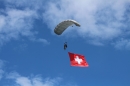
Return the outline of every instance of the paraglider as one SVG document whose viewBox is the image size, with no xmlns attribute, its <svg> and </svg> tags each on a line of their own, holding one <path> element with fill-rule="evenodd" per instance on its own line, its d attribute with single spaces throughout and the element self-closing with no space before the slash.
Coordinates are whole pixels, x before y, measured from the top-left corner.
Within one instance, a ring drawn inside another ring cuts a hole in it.
<svg viewBox="0 0 130 86">
<path fill-rule="evenodd" d="M 68 19 L 69 20 L 65 20 L 61 22 L 55 27 L 54 31 L 57 35 L 61 35 L 68 27 L 72 25 L 75 24 L 75 25 L 80 27 L 80 24 L 74 20 Z M 72 27 L 73 27 L 74 26 L 72 26 Z"/>
<path fill-rule="evenodd" d="M 80 25 L 77 21 L 70 19 L 66 20 L 65 20 L 61 22 L 56 26 L 54 30 L 55 34 L 60 35 L 70 26 L 72 25 L 73 28 L 73 24 L 74 24 L 79 27 L 80 27 Z M 64 50 L 66 50 L 67 46 L 67 42 L 65 43 L 64 44 Z"/>
</svg>

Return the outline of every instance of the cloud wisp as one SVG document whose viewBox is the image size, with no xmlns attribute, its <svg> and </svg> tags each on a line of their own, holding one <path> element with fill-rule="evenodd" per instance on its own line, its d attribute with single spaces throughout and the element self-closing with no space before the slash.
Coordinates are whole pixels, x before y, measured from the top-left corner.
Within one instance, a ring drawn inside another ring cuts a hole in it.
<svg viewBox="0 0 130 86">
<path fill-rule="evenodd" d="M 33 26 L 32 23 L 33 25 L 33 19 L 36 18 L 37 15 L 35 11 L 28 9 L 21 10 L 17 9 L 6 9 L 6 11 L 3 11 L 3 14 L 0 14 L 0 20 L 1 18 L 0 23 L 0 44 L 2 44 L 2 43 L 10 40 L 11 39 L 17 39 L 21 36 L 28 36 L 26 37 L 30 36 L 32 36 L 35 34 L 31 32 L 31 30 Z"/>
<path fill-rule="evenodd" d="M 4 65 L 4 61 L 0 60 L 0 81 L 2 79 L 4 72 L 3 67 Z"/>
<path fill-rule="evenodd" d="M 118 41 L 114 43 L 112 43 L 115 47 L 115 48 L 120 50 L 125 49 L 130 50 L 130 39 L 122 39 L 124 38 L 121 39 Z"/>
<path fill-rule="evenodd" d="M 58 77 L 58 78 L 51 79 L 49 78 L 44 79 L 40 76 L 36 75 L 38 76 L 34 76 L 28 77 L 22 76 L 16 72 L 14 72 L 10 73 L 7 77 L 7 79 L 13 80 L 15 85 L 18 86 L 16 85 L 23 86 L 57 86 L 61 80 L 62 79 Z"/>
<path fill-rule="evenodd" d="M 30 39 L 35 38 L 36 38 L 36 34 L 39 34 L 35 31 L 33 31 L 34 27 L 35 20 L 38 19 L 39 19 L 40 13 L 37 11 L 40 10 L 40 4 L 42 4 L 39 0 L 35 1 L 35 0 L 31 2 L 28 0 L 20 0 L 22 1 L 12 0 L 10 3 L 10 0 L 5 0 L 3 5 L 6 7 L 0 8 L 0 45 L 2 45 L 7 42 L 13 39 L 17 39 L 16 40 L 22 37 L 26 37 Z M 34 39 L 36 40 L 41 42 L 42 41 L 43 43 L 43 38 L 42 40 L 40 39 Z M 47 44 L 48 43 L 47 40 L 44 39 L 44 44 Z M 27 4 L 30 3 L 29 5 Z"/>
</svg>

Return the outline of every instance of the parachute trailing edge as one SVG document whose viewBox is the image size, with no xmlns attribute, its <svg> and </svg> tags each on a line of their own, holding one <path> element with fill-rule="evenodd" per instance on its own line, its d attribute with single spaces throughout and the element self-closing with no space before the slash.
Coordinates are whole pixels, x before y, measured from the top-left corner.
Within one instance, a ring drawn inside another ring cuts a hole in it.
<svg viewBox="0 0 130 86">
<path fill-rule="evenodd" d="M 61 35 L 68 27 L 74 24 L 75 24 L 75 25 L 80 27 L 80 24 L 74 20 L 68 19 L 69 20 L 65 20 L 61 22 L 55 27 L 54 31 L 57 35 Z"/>
</svg>

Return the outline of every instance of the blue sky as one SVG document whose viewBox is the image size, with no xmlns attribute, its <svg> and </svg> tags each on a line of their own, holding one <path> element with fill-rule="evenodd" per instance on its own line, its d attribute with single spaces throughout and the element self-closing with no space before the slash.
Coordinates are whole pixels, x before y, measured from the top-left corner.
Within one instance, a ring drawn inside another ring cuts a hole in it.
<svg viewBox="0 0 130 86">
<path fill-rule="evenodd" d="M 0 86 L 130 86 L 130 52 L 130 5 L 130 0 L 83 0 L 29 0 L 1 0 L 0 3 Z M 78 67 L 74 67 L 70 66 L 70 64 L 68 52 L 71 52 L 84 55 L 86 59 L 90 66 L 85 68 Z M 63 34 L 59 36 L 54 33 L 54 29 L 57 24 L 66 19 L 73 19 L 80 23 L 81 27 L 69 27 Z M 68 46 L 67 50 L 63 50 L 63 45 L 67 40 Z"/>
</svg>

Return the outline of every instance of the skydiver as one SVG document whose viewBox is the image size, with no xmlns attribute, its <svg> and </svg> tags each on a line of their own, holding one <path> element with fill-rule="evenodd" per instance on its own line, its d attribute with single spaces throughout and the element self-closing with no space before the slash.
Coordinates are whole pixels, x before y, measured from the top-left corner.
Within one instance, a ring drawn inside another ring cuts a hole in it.
<svg viewBox="0 0 130 86">
<path fill-rule="evenodd" d="M 64 50 L 66 50 L 67 46 L 67 42 L 65 42 L 64 45 Z"/>
</svg>

